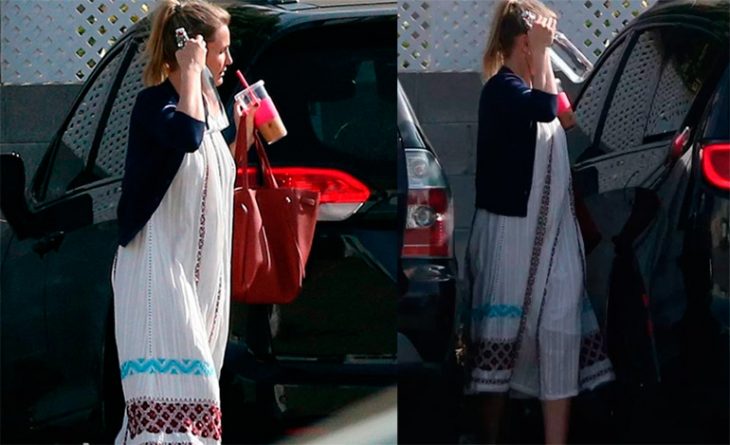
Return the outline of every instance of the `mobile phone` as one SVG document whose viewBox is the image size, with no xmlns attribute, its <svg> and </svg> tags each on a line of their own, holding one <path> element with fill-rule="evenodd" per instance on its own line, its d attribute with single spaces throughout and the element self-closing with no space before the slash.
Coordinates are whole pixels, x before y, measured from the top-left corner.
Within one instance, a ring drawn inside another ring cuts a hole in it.
<svg viewBox="0 0 730 445">
<path fill-rule="evenodd" d="M 182 28 L 177 28 L 175 31 L 175 36 L 178 49 L 179 48 L 183 48 L 185 44 L 185 42 L 190 39 L 189 38 L 185 28 L 180 27 Z"/>
</svg>

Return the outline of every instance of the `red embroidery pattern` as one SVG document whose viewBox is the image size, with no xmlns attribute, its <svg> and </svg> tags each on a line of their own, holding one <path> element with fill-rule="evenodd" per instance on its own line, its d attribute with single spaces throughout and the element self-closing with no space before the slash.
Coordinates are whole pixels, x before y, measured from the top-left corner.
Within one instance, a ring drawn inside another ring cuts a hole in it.
<svg viewBox="0 0 730 445">
<path fill-rule="evenodd" d="M 527 315 L 531 306 L 534 286 L 540 261 L 541 253 L 544 243 L 547 230 L 548 216 L 551 194 L 552 161 L 553 143 L 552 137 L 548 157 L 548 161 L 545 182 L 543 186 L 536 231 L 530 263 L 527 284 L 523 301 L 523 310 L 514 346 L 511 351 L 509 368 L 513 368 L 520 350 L 522 338 L 526 329 L 527 319 Z"/>
<path fill-rule="evenodd" d="M 580 368 L 588 367 L 608 359 L 604 342 L 600 331 L 596 331 L 596 332 L 583 336 L 580 351 Z"/>
<path fill-rule="evenodd" d="M 514 345 L 513 340 L 503 340 L 487 339 L 478 342 L 475 346 L 471 366 L 472 368 L 479 369 L 486 371 L 498 371 L 511 369 L 511 355 Z"/>
<path fill-rule="evenodd" d="M 144 400 L 131 400 L 127 402 L 128 429 L 131 439 L 144 432 L 156 434 L 161 433 L 171 434 L 176 433 L 190 433 L 196 436 L 221 440 L 221 409 L 213 403 L 197 402 L 172 402 L 142 399 Z"/>
<path fill-rule="evenodd" d="M 203 185 L 201 206 L 199 228 L 199 235 L 196 256 L 196 261 L 194 271 L 195 284 L 197 285 L 200 280 L 200 269 L 202 258 L 202 251 L 205 243 L 206 227 L 206 218 L 205 214 L 206 210 L 207 190 L 208 184 L 208 166 L 206 161 L 204 164 L 205 172 L 203 180 Z"/>
</svg>

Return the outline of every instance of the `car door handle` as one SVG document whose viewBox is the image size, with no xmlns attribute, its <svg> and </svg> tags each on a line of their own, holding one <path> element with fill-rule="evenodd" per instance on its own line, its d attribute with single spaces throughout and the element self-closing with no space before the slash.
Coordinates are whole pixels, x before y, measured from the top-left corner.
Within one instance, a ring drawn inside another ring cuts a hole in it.
<svg viewBox="0 0 730 445">
<path fill-rule="evenodd" d="M 57 251 L 63 240 L 65 236 L 64 231 L 58 231 L 45 236 L 33 245 L 33 250 L 42 257 L 43 255 L 47 253 L 51 250 Z"/>
</svg>

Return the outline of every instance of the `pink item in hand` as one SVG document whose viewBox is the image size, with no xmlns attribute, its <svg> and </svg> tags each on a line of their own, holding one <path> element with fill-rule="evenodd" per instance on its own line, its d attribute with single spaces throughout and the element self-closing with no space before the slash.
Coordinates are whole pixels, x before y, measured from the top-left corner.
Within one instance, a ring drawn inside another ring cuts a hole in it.
<svg viewBox="0 0 730 445">
<path fill-rule="evenodd" d="M 567 111 L 572 111 L 572 107 L 566 93 L 562 90 L 558 95 L 558 115 L 559 115 Z"/>
</svg>

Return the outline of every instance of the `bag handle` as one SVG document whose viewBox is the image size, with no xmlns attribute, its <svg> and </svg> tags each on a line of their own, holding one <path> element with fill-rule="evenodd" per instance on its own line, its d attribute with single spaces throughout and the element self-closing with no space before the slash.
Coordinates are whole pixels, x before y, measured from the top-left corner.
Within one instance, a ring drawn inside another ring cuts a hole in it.
<svg viewBox="0 0 730 445">
<path fill-rule="evenodd" d="M 242 130 L 237 131 L 235 155 L 235 163 L 238 168 L 242 169 L 242 175 L 236 175 L 235 187 L 250 188 L 248 176 L 248 147 L 250 146 L 245 129 L 245 116 L 241 116 L 238 128 Z M 254 130 L 253 135 L 254 143 L 260 163 L 259 168 L 261 169 L 264 180 L 264 186 L 270 188 L 278 188 L 278 184 L 272 172 L 271 165 L 258 132 Z"/>
</svg>

